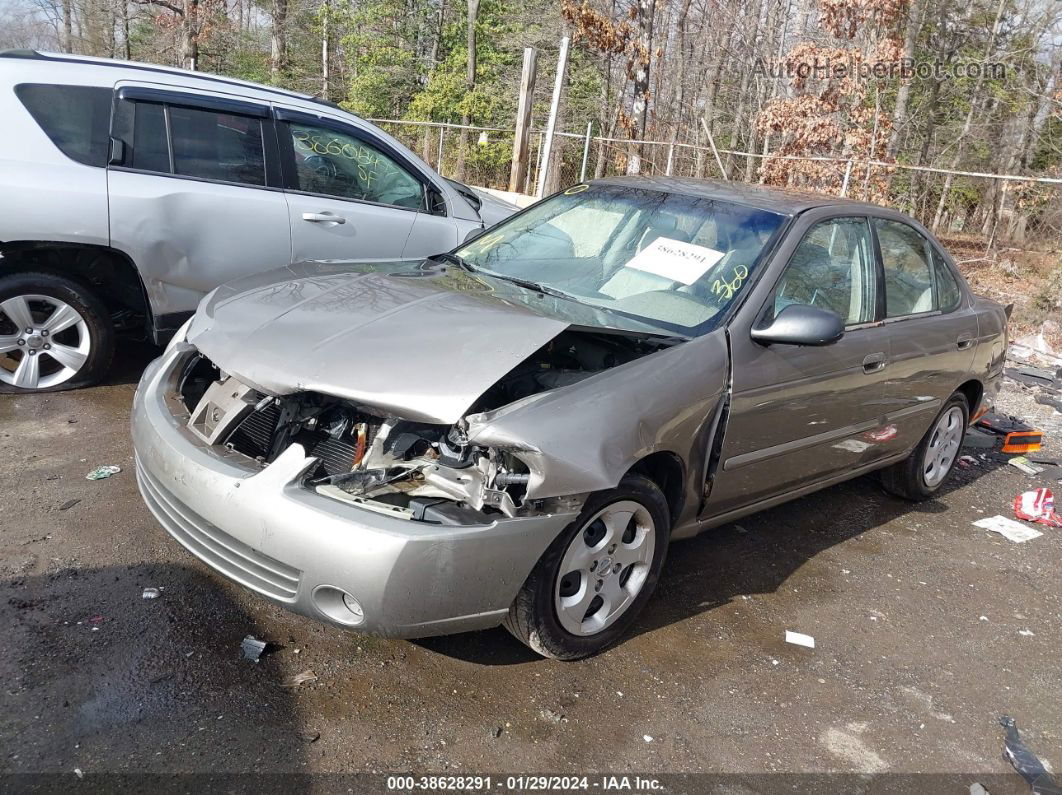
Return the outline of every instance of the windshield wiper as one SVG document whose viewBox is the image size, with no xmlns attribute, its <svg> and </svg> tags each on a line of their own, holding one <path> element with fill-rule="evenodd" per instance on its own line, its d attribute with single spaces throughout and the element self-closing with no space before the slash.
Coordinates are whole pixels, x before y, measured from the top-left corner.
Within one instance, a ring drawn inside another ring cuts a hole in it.
<svg viewBox="0 0 1062 795">
<path fill-rule="evenodd" d="M 475 273 L 478 269 L 466 260 L 455 254 L 448 252 L 444 252 L 428 257 L 432 260 L 448 262 L 455 264 L 467 271 Z"/>
<path fill-rule="evenodd" d="M 578 303 L 584 303 L 573 296 L 557 289 L 529 280 L 514 276 L 500 274 L 493 271 L 482 271 L 491 277 L 501 279 L 533 291 L 569 300 Z M 457 255 L 449 252 L 432 255 L 429 259 L 453 263 L 470 272 L 480 272 L 479 268 Z"/>
<path fill-rule="evenodd" d="M 577 303 L 583 303 L 573 296 L 569 294 L 551 287 L 529 280 L 514 276 L 498 274 L 492 271 L 487 272 L 489 276 L 510 282 L 524 288 L 540 293 L 573 301 Z"/>
</svg>

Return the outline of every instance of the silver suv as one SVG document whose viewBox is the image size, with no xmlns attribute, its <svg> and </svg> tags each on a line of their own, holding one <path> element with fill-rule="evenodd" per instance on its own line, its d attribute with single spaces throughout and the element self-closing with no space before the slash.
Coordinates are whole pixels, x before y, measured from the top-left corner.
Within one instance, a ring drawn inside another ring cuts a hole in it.
<svg viewBox="0 0 1062 795">
<path fill-rule="evenodd" d="M 416 259 L 448 250 L 517 209 L 443 178 L 389 134 L 335 106 L 303 95 L 231 79 L 151 65 L 24 51 L 0 52 L 0 346 L 0 391 L 30 392 L 81 387 L 100 380 L 111 360 L 116 332 L 140 333 L 160 344 L 175 332 L 210 289 L 235 278 L 304 260 Z"/>
</svg>

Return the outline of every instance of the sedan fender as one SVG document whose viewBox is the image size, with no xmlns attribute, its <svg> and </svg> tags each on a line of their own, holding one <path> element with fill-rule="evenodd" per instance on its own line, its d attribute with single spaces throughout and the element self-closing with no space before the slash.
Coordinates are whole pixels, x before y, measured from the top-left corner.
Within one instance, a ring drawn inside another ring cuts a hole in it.
<svg viewBox="0 0 1062 795">
<path fill-rule="evenodd" d="M 628 471 L 644 457 L 657 452 L 674 453 L 683 463 L 685 479 L 704 476 L 703 462 L 709 445 L 707 430 L 729 385 L 729 355 L 724 331 L 720 330 L 615 368 L 571 386 L 536 395 L 493 411 L 467 416 L 468 432 L 471 442 L 512 450 L 531 469 L 528 498 L 554 497 L 614 488 Z"/>
</svg>

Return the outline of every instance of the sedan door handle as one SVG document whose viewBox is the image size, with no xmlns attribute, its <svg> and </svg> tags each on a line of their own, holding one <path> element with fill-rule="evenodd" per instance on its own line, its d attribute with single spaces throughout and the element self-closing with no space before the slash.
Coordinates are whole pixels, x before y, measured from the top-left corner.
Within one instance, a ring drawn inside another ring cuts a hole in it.
<svg viewBox="0 0 1062 795">
<path fill-rule="evenodd" d="M 865 373 L 872 373 L 884 369 L 886 362 L 885 354 L 880 352 L 866 356 L 863 361 L 863 369 Z"/>
<path fill-rule="evenodd" d="M 342 224 L 346 223 L 346 218 L 327 212 L 318 213 L 308 212 L 304 212 L 301 218 L 305 221 L 319 223 L 331 223 Z"/>
<path fill-rule="evenodd" d="M 974 343 L 973 335 L 968 334 L 963 334 L 958 337 L 956 343 L 958 350 L 964 350 L 970 348 Z"/>
</svg>

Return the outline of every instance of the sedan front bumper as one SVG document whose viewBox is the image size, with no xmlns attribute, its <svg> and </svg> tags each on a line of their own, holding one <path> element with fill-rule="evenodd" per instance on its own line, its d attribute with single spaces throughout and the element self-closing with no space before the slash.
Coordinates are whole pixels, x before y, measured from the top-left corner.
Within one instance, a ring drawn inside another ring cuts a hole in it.
<svg viewBox="0 0 1062 795">
<path fill-rule="evenodd" d="M 177 373 L 192 349 L 182 342 L 148 367 L 133 400 L 132 427 L 138 481 L 143 499 L 162 526 L 191 552 L 221 574 L 301 615 L 375 634 L 399 637 L 418 637 L 486 628 L 499 624 L 534 565 L 575 513 L 526 516 L 473 526 L 445 526 L 387 516 L 314 493 L 298 483 L 314 461 L 295 443 L 264 469 L 242 455 L 218 446 L 207 446 L 186 428 L 187 414 L 175 395 Z M 360 604 L 363 620 L 345 606 L 342 593 L 350 595 Z"/>
</svg>

